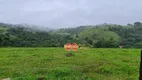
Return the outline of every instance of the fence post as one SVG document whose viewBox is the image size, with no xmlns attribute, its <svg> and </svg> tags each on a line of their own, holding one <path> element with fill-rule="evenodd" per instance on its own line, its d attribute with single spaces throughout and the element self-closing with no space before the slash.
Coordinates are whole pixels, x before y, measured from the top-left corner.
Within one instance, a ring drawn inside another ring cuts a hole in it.
<svg viewBox="0 0 142 80">
<path fill-rule="evenodd" d="M 140 60 L 140 69 L 139 76 L 139 80 L 142 80 L 142 51 L 141 49 Z"/>
</svg>

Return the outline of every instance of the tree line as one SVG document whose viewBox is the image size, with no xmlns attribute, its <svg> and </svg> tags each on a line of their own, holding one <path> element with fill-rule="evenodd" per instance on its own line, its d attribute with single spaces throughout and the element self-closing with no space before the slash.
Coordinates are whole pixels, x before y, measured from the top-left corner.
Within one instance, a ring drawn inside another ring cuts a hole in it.
<svg viewBox="0 0 142 80">
<path fill-rule="evenodd" d="M 80 26 L 76 28 L 67 28 L 55 30 L 51 30 L 45 31 L 37 30 L 27 27 L 18 25 L 14 25 L 2 23 L 0 23 L 0 47 L 62 47 L 67 43 L 71 43 L 75 42 L 79 44 L 79 46 L 97 48 L 116 48 L 120 46 L 122 46 L 126 48 L 141 48 L 142 46 L 142 23 L 140 22 L 136 22 L 133 24 L 121 25 L 109 24 L 105 24 L 84 26 Z"/>
</svg>

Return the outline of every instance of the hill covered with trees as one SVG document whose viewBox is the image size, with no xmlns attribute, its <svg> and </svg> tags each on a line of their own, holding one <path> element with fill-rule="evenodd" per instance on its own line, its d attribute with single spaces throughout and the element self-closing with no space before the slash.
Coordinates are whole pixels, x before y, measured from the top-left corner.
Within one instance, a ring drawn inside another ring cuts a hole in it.
<svg viewBox="0 0 142 80">
<path fill-rule="evenodd" d="M 85 26 L 80 26 L 76 28 L 67 28 L 55 30 L 51 30 L 48 28 L 44 29 L 40 29 L 37 27 L 32 27 L 25 25 L 14 25 L 10 24 L 0 23 L 0 47 L 62 47 L 67 43 L 71 43 L 75 42 L 79 44 L 81 46 L 99 48 L 116 48 L 120 46 L 122 46 L 126 48 L 141 48 L 142 46 L 142 23 L 140 22 L 136 22 L 133 24 L 129 24 L 125 26 L 124 25 L 106 24 L 97 25 L 91 26 L 93 25 Z"/>
</svg>

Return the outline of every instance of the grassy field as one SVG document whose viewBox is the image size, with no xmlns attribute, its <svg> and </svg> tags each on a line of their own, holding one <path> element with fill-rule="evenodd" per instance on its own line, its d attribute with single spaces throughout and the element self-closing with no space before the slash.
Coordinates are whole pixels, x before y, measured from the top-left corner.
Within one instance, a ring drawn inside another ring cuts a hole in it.
<svg viewBox="0 0 142 80">
<path fill-rule="evenodd" d="M 78 52 L 73 52 L 73 56 L 67 57 L 66 54 L 69 53 L 62 48 L 0 48 L 0 79 L 6 78 L 10 78 L 13 80 L 36 80 L 40 79 L 42 80 L 42 78 L 45 80 L 138 80 L 139 74 L 140 53 L 140 49 L 79 49 Z"/>
</svg>

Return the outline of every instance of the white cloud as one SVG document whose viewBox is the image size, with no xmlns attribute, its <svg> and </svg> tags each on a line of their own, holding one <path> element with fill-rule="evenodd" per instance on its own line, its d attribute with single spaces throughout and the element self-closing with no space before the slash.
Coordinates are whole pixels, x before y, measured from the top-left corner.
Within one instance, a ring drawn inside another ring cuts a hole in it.
<svg viewBox="0 0 142 80">
<path fill-rule="evenodd" d="M 141 6 L 142 1 L 140 0 L 96 0 L 0 0 L 0 22 L 13 23 L 18 23 L 16 24 L 23 23 L 32 24 L 50 27 L 51 28 L 56 27 L 54 28 L 69 27 L 75 27 L 80 25 L 89 24 L 94 24 L 107 23 L 126 24 L 130 22 L 141 21 L 142 21 L 142 10 L 141 12 L 142 4 Z"/>
</svg>

